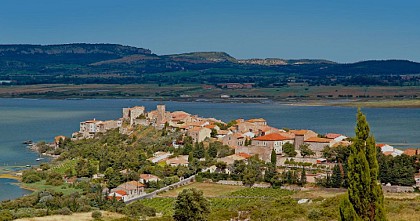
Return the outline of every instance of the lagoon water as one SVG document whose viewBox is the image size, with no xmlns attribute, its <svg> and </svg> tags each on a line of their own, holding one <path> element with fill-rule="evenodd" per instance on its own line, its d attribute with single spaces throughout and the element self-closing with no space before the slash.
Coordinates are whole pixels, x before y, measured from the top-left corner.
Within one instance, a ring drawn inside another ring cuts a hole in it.
<svg viewBox="0 0 420 221">
<path fill-rule="evenodd" d="M 344 134 L 348 136 L 354 136 L 356 108 L 348 107 L 314 106 L 297 106 L 273 103 L 261 104 L 186 102 L 160 102 L 136 99 L 98 99 L 76 100 L 18 99 L 0 99 L 0 166 L 36 165 L 37 154 L 29 150 L 21 143 L 26 140 L 41 141 L 52 141 L 55 135 L 71 136 L 71 133 L 78 130 L 80 121 L 94 118 L 102 120 L 116 119 L 122 116 L 122 107 L 129 107 L 137 105 L 144 105 L 148 111 L 155 109 L 158 103 L 166 104 L 166 109 L 170 111 L 181 110 L 204 117 L 213 117 L 226 121 L 239 118 L 265 118 L 269 125 L 280 128 L 311 129 L 319 133 L 335 132 Z M 402 148 L 420 148 L 420 109 L 396 108 L 366 108 L 362 110 L 366 114 L 377 143 L 386 143 Z M 20 189 L 17 187 L 1 180 L 0 189 L 9 188 Z M 0 199 L 4 199 L 3 192 L 0 192 Z"/>
</svg>

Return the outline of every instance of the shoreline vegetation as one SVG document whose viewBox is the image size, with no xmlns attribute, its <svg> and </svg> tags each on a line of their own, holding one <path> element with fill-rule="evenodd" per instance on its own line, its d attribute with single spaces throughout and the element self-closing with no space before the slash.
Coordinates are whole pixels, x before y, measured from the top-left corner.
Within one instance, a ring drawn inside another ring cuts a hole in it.
<svg viewBox="0 0 420 221">
<path fill-rule="evenodd" d="M 276 88 L 227 89 L 217 88 L 206 89 L 204 85 L 196 84 L 159 85 L 155 84 L 130 84 L 126 85 L 104 84 L 67 85 L 63 84 L 39 84 L 41 85 L 9 86 L 0 86 L 0 98 L 56 99 L 139 99 L 161 101 L 198 102 L 233 103 L 277 103 L 289 105 L 304 106 L 334 106 L 357 107 L 380 108 L 420 108 L 420 87 L 416 86 L 407 86 L 403 87 L 395 86 L 323 86 L 293 85 Z"/>
</svg>

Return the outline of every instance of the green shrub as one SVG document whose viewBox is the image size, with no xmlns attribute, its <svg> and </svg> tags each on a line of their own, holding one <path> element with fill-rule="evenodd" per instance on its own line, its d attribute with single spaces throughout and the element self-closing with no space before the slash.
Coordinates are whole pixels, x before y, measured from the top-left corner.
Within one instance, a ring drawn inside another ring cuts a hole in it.
<svg viewBox="0 0 420 221">
<path fill-rule="evenodd" d="M 65 207 L 60 209 L 59 209 L 55 211 L 56 214 L 65 215 L 70 215 L 72 214 L 71 210 L 67 207 Z"/>
<path fill-rule="evenodd" d="M 25 183 L 33 183 L 41 181 L 41 177 L 35 174 L 30 174 L 32 175 L 29 175 L 23 178 L 22 181 Z"/>
<path fill-rule="evenodd" d="M 13 220 L 13 216 L 12 212 L 11 212 L 8 210 L 1 210 L 0 213 L 0 221 L 9 221 Z"/>
<path fill-rule="evenodd" d="M 102 213 L 99 211 L 93 211 L 91 215 L 92 217 L 92 218 L 96 219 L 100 219 L 102 217 Z"/>
<path fill-rule="evenodd" d="M 322 216 L 322 212 L 318 209 L 311 209 L 308 214 L 308 218 L 311 220 L 320 220 L 320 219 Z"/>
</svg>

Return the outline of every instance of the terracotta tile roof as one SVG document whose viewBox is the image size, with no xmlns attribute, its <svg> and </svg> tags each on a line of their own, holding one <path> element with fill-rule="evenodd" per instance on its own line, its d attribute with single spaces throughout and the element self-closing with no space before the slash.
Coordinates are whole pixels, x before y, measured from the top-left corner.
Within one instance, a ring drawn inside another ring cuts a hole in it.
<svg viewBox="0 0 420 221">
<path fill-rule="evenodd" d="M 387 156 L 391 155 L 395 152 L 391 151 L 387 151 L 382 153 L 386 156 Z"/>
<path fill-rule="evenodd" d="M 217 126 L 215 125 L 206 125 L 205 127 L 211 129 L 213 129 Z"/>
<path fill-rule="evenodd" d="M 203 129 L 200 127 L 194 127 L 194 128 L 187 130 L 190 132 L 198 132 Z"/>
<path fill-rule="evenodd" d="M 101 122 L 101 121 L 94 119 L 93 120 L 89 120 L 82 122 L 85 123 L 94 123 Z"/>
<path fill-rule="evenodd" d="M 376 147 L 380 147 L 381 148 L 387 144 L 376 144 Z"/>
<path fill-rule="evenodd" d="M 174 158 L 171 158 L 167 160 L 166 161 L 167 164 L 171 164 L 178 165 L 188 164 L 188 155 L 181 155 Z"/>
<path fill-rule="evenodd" d="M 218 133 L 216 134 L 221 135 L 226 135 L 230 132 L 227 130 L 220 130 L 216 132 Z"/>
<path fill-rule="evenodd" d="M 261 141 L 278 141 L 287 140 L 291 140 L 291 138 L 285 137 L 279 134 L 275 133 L 271 133 L 271 134 L 266 135 L 255 138 L 254 139 L 254 140 Z"/>
<path fill-rule="evenodd" d="M 289 132 L 293 133 L 293 134 L 302 136 L 306 134 L 308 131 L 309 130 L 290 130 Z"/>
<path fill-rule="evenodd" d="M 328 133 L 325 135 L 327 137 L 325 138 L 334 139 L 338 137 L 343 136 L 340 134 L 332 133 Z"/>
<path fill-rule="evenodd" d="M 232 135 L 234 138 L 239 139 L 244 138 L 243 134 L 237 133 L 236 133 Z"/>
<path fill-rule="evenodd" d="M 131 181 L 124 183 L 130 186 L 132 186 L 133 190 L 135 188 L 142 187 L 146 186 L 145 185 L 137 181 Z M 124 185 L 123 183 L 122 185 Z"/>
<path fill-rule="evenodd" d="M 237 153 L 236 155 L 240 156 L 246 159 L 250 158 L 252 156 L 250 154 L 244 153 Z"/>
<path fill-rule="evenodd" d="M 408 155 L 409 156 L 415 156 L 416 154 L 417 152 L 417 154 L 420 153 L 420 151 L 415 150 L 417 149 L 410 148 L 405 150 L 404 149 L 404 154 Z"/>
<path fill-rule="evenodd" d="M 328 143 L 332 140 L 327 138 L 312 137 L 310 139 L 309 137 L 306 141 L 305 139 L 305 142 L 309 142 L 322 143 Z"/>
<path fill-rule="evenodd" d="M 172 118 L 177 119 L 177 120 L 186 118 L 191 115 L 183 111 L 176 111 L 172 113 L 171 114 Z"/>
<path fill-rule="evenodd" d="M 276 131 L 277 130 L 278 132 L 278 129 L 270 126 L 263 126 L 258 129 L 261 130 L 263 132 L 272 131 L 270 130 Z"/>
<path fill-rule="evenodd" d="M 127 195 L 127 192 L 123 190 L 117 190 L 113 192 L 117 193 L 122 196 Z"/>
<path fill-rule="evenodd" d="M 252 123 L 261 122 L 266 122 L 266 120 L 262 118 L 256 118 L 254 119 L 250 119 L 246 121 Z"/>
<path fill-rule="evenodd" d="M 144 180 L 157 179 L 158 179 L 160 178 L 156 176 L 151 174 L 140 174 L 139 177 Z"/>
</svg>

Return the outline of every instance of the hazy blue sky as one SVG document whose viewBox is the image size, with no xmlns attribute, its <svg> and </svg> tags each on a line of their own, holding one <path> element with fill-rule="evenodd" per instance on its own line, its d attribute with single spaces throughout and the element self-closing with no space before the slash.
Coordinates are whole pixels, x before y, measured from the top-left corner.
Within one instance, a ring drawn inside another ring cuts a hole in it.
<svg viewBox="0 0 420 221">
<path fill-rule="evenodd" d="M 344 0 L 292 0 L 288 1 L 272 0 L 187 0 L 183 1 L 171 0 L 130 1 L 80 0 L 0 0 L 0 44 L 22 43 L 39 44 L 51 44 L 80 42 L 95 43 L 116 43 L 147 48 L 158 54 L 165 54 L 198 51 L 224 51 L 238 58 L 268 57 L 291 58 L 322 58 L 342 62 L 351 62 L 369 59 L 407 59 L 420 62 L 420 0 L 401 0 L 397 1 L 379 0 L 348 1 Z"/>
</svg>

